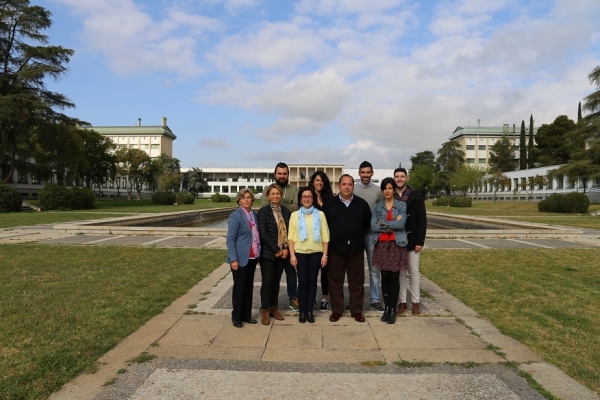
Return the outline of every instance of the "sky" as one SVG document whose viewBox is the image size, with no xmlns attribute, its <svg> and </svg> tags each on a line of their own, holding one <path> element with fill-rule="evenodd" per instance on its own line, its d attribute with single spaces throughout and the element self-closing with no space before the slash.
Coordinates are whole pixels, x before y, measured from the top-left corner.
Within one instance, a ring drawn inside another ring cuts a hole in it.
<svg viewBox="0 0 600 400">
<path fill-rule="evenodd" d="M 458 126 L 500 126 L 506 123 L 519 125 L 533 114 L 536 126 L 553 121 L 560 114 L 576 120 L 578 103 L 595 89 L 586 77 L 600 62 L 600 0 L 425 0 L 30 0 L 52 12 L 53 26 L 46 31 L 50 43 L 76 50 L 61 80 L 48 82 L 50 88 L 67 96 L 77 106 L 64 113 L 98 126 L 134 126 L 140 117 L 143 125 L 160 125 L 163 116 L 168 118 L 168 126 L 177 135 L 172 151 L 184 167 L 273 167 L 277 162 L 335 164 L 356 167 L 366 159 L 376 168 L 410 167 L 410 156 L 425 150 L 436 152 Z"/>
</svg>

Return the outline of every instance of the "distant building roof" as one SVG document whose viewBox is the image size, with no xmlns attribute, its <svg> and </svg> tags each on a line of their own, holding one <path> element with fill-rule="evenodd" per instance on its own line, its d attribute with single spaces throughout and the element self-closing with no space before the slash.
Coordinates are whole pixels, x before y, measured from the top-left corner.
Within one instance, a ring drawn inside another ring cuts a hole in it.
<svg viewBox="0 0 600 400">
<path fill-rule="evenodd" d="M 484 127 L 478 126 L 474 127 L 468 126 L 458 126 L 448 140 L 452 140 L 458 138 L 462 136 L 475 135 L 493 136 L 512 135 L 520 135 L 520 127 L 515 127 L 515 131 L 513 133 L 513 127 L 508 124 L 503 125 L 505 126 Z M 537 134 L 537 128 L 534 127 L 534 135 Z M 527 133 L 530 127 L 526 126 L 526 131 Z"/>
<path fill-rule="evenodd" d="M 163 124 L 155 126 L 145 126 L 141 125 L 141 120 L 138 120 L 138 124 L 133 126 L 93 126 L 89 128 L 103 135 L 134 135 L 138 136 L 151 135 L 163 135 L 175 140 L 176 136 L 166 124 L 166 118 L 163 117 Z"/>
</svg>

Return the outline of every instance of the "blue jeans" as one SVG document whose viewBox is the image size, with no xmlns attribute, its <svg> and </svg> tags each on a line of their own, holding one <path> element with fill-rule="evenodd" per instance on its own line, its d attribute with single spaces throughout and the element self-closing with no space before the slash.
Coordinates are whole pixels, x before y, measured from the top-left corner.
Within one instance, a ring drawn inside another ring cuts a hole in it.
<svg viewBox="0 0 600 400">
<path fill-rule="evenodd" d="M 380 302 L 380 288 L 381 278 L 380 271 L 372 266 L 372 262 L 373 252 L 373 248 L 369 244 L 371 237 L 370 233 L 365 234 L 365 250 L 367 254 L 367 260 L 370 278 L 370 304 L 376 303 Z"/>
</svg>

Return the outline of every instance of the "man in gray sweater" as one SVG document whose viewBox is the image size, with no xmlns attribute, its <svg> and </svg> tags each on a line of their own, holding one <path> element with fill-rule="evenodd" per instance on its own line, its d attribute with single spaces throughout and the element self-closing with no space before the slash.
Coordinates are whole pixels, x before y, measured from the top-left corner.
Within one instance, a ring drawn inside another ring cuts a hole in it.
<svg viewBox="0 0 600 400">
<path fill-rule="evenodd" d="M 379 186 L 375 185 L 371 180 L 373 173 L 373 168 L 371 163 L 367 161 L 363 161 L 359 167 L 360 182 L 354 188 L 354 194 L 364 199 L 372 210 L 375 204 L 383 200 L 383 196 Z M 381 304 L 380 297 L 380 271 L 374 268 L 372 264 L 373 249 L 368 242 L 372 233 L 370 227 L 365 235 L 365 250 L 367 254 L 367 260 L 370 278 L 370 304 L 371 308 L 383 314 L 384 310 Z"/>
</svg>

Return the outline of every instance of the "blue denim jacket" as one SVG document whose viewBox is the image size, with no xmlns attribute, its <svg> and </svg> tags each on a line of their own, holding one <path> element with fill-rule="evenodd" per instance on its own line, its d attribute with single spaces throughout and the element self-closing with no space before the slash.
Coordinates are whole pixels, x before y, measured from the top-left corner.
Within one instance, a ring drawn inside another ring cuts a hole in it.
<svg viewBox="0 0 600 400">
<path fill-rule="evenodd" d="M 394 232 L 396 242 L 400 247 L 404 247 L 408 245 L 407 235 L 405 230 L 406 216 L 406 205 L 403 201 L 395 200 L 392 209 L 393 221 L 387 221 L 386 218 L 388 211 L 385 206 L 385 202 L 380 202 L 376 203 L 372 210 L 371 225 L 372 234 L 369 243 L 369 248 L 372 249 L 379 238 L 380 234 L 383 232 Z M 399 214 L 403 217 L 399 220 L 395 220 Z"/>
</svg>

